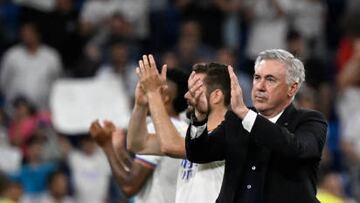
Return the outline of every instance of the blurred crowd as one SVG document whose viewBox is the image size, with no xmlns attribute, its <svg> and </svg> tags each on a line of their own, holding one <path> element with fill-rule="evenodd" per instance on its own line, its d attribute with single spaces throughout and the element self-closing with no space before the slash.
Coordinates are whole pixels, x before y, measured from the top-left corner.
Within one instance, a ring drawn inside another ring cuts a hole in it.
<svg viewBox="0 0 360 203">
<path fill-rule="evenodd" d="M 316 109 L 322 112 L 328 120 L 329 126 L 327 145 L 323 155 L 317 196 L 324 202 L 360 202 L 360 107 L 360 16 L 360 1 L 354 0 L 128 0 L 0 0 L 0 202 L 34 202 L 39 203 L 62 202 L 94 203 L 109 202 L 128 202 L 114 182 L 106 159 L 85 131 L 75 136 L 53 127 L 52 110 L 49 104 L 53 85 L 60 79 L 67 78 L 78 79 L 98 77 L 115 78 L 124 86 L 124 97 L 131 110 L 137 78 L 135 72 L 137 61 L 143 54 L 152 53 L 162 64 L 189 72 L 195 63 L 213 61 L 233 65 L 236 69 L 240 83 L 244 92 L 247 105 L 251 105 L 250 94 L 255 56 L 262 50 L 274 48 L 286 49 L 304 61 L 306 72 L 306 82 L 295 99 L 299 107 Z"/>
</svg>

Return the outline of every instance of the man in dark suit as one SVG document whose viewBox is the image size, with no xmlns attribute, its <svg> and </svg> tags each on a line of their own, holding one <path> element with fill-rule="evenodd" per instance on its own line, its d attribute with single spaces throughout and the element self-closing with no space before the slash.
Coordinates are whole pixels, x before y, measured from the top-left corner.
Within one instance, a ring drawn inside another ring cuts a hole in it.
<svg viewBox="0 0 360 203">
<path fill-rule="evenodd" d="M 316 198 L 317 171 L 323 147 L 326 139 L 327 125 L 322 115 L 318 112 L 310 110 L 298 109 L 292 104 L 293 99 L 305 78 L 304 66 L 302 62 L 286 51 L 278 49 L 264 51 L 260 53 L 255 63 L 255 72 L 253 80 L 252 99 L 255 108 L 250 109 L 246 107 L 243 101 L 242 91 L 232 67 L 228 67 L 231 80 L 231 111 L 227 112 L 225 119 L 217 129 L 208 134 L 206 129 L 207 111 L 208 107 L 205 98 L 204 85 L 200 79 L 195 76 L 188 78 L 189 92 L 185 95 L 189 103 L 195 110 L 186 137 L 186 152 L 188 160 L 198 163 L 205 163 L 218 160 L 225 160 L 225 172 L 221 190 L 217 202 L 226 203 L 251 203 L 308 203 L 319 202 Z"/>
</svg>

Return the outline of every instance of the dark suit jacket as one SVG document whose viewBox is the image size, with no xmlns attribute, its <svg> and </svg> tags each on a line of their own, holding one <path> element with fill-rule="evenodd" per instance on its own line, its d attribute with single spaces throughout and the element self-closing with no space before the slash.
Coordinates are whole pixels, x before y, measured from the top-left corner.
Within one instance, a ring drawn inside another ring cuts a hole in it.
<svg viewBox="0 0 360 203">
<path fill-rule="evenodd" d="M 239 188 L 245 184 L 244 181 L 245 168 L 248 164 L 247 159 L 251 150 L 249 148 L 256 145 L 257 149 L 261 149 L 260 159 L 266 162 L 266 171 L 262 181 L 263 185 L 261 197 L 262 201 L 266 203 L 308 203 L 319 202 L 316 198 L 316 193 L 317 171 L 323 147 L 326 139 L 327 125 L 322 115 L 318 112 L 310 110 L 296 109 L 292 104 L 288 106 L 275 124 L 258 114 L 250 134 L 243 128 L 242 121 L 235 113 L 228 111 L 225 116 L 225 120 L 212 133 L 208 135 L 206 130 L 197 138 L 191 140 L 190 133 L 191 124 L 189 127 L 186 138 L 186 149 L 187 159 L 196 163 L 206 163 L 218 160 L 225 160 L 225 170 L 224 177 L 220 193 L 216 202 L 225 203 L 239 202 Z"/>
</svg>

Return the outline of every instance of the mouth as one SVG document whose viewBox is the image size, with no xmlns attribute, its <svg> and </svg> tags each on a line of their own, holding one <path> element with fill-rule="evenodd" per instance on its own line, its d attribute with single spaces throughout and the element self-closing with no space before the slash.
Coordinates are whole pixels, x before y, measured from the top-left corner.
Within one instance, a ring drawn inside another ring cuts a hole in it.
<svg viewBox="0 0 360 203">
<path fill-rule="evenodd" d="M 267 100 L 267 97 L 261 96 L 255 96 L 255 100 L 259 102 L 262 102 Z"/>
</svg>

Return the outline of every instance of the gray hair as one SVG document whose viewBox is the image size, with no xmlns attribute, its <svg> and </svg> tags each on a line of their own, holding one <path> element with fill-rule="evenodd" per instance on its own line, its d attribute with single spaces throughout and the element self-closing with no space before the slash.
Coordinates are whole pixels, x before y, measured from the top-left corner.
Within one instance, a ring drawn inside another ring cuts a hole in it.
<svg viewBox="0 0 360 203">
<path fill-rule="evenodd" d="M 287 51 L 280 49 L 271 49 L 260 52 L 255 62 L 255 68 L 254 66 L 255 70 L 259 64 L 262 60 L 276 60 L 284 64 L 285 64 L 287 71 L 287 75 L 286 79 L 288 84 L 294 83 L 298 83 L 300 89 L 301 84 L 305 81 L 305 72 L 303 63 L 297 58 Z"/>
</svg>

